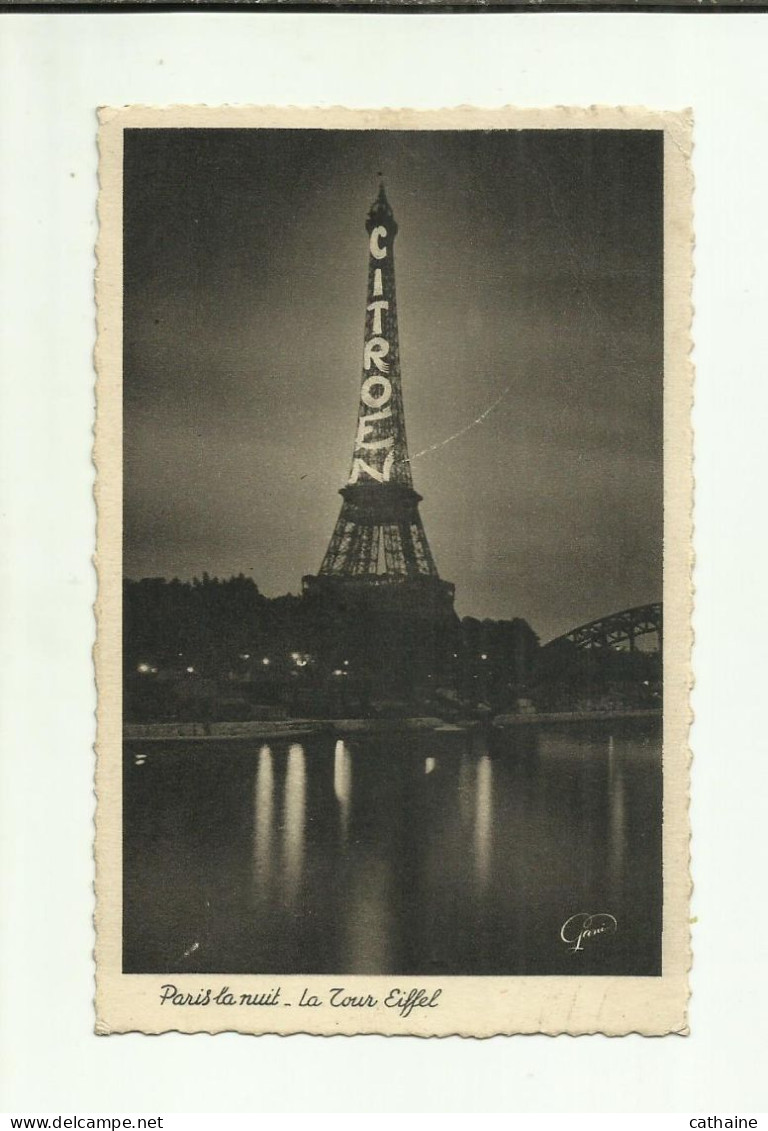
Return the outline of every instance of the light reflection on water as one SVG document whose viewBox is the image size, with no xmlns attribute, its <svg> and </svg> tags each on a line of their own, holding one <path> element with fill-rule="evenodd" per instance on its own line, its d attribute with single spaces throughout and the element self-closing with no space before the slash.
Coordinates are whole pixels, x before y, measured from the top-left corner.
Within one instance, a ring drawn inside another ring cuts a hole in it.
<svg viewBox="0 0 768 1131">
<path fill-rule="evenodd" d="M 474 832 L 474 852 L 475 868 L 480 892 L 485 890 L 489 875 L 492 845 L 492 764 L 488 755 L 482 755 L 477 764 L 477 775 Z"/>
<path fill-rule="evenodd" d="M 351 801 L 352 781 L 352 756 L 350 750 L 340 738 L 335 744 L 334 757 L 334 790 L 339 806 L 339 822 L 342 842 L 346 841 Z"/>
<path fill-rule="evenodd" d="M 460 733 L 332 738 L 313 736 L 304 743 L 167 743 L 151 753 L 125 746 L 125 970 L 137 972 L 165 971 L 409 973 L 658 973 L 660 945 L 661 807 L 660 736 L 657 724 L 628 724 L 597 727 L 527 727 L 501 734 Z M 558 937 L 564 919 L 580 911 L 609 912 L 620 924 L 612 941 L 579 956 L 579 970 Z M 189 939 L 201 940 L 190 952 Z"/>
<path fill-rule="evenodd" d="M 254 858 L 254 880 L 257 897 L 265 898 L 268 890 L 270 877 L 273 834 L 273 806 L 274 784 L 272 754 L 270 747 L 264 744 L 259 751 L 255 782 Z"/>
<path fill-rule="evenodd" d="M 615 883 L 620 882 L 624 866 L 625 840 L 625 799 L 624 772 L 622 759 L 616 755 L 613 736 L 608 738 L 609 789 L 610 793 L 609 810 L 609 832 L 611 875 Z"/>
<path fill-rule="evenodd" d="M 459 767 L 458 786 L 458 800 L 462 823 L 465 827 L 470 822 L 472 815 L 472 795 L 473 789 L 471 780 L 473 767 L 466 753 L 462 753 Z"/>
<path fill-rule="evenodd" d="M 284 796 L 283 823 L 283 892 L 286 904 L 291 904 L 295 901 L 300 885 L 305 844 L 305 755 L 303 747 L 298 744 L 292 744 L 288 749 Z"/>
</svg>

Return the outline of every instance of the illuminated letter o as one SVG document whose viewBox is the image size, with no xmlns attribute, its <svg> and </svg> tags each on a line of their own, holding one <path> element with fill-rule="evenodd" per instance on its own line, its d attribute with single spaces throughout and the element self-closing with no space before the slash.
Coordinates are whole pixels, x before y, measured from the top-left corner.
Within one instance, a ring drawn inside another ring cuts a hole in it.
<svg viewBox="0 0 768 1131">
<path fill-rule="evenodd" d="M 361 389 L 361 399 L 365 405 L 371 408 L 377 409 L 383 406 L 391 399 L 392 393 L 392 387 L 389 379 L 381 375 L 372 375 L 363 382 Z M 372 393 L 372 389 L 378 385 L 382 386 L 382 393 L 377 396 Z"/>
</svg>

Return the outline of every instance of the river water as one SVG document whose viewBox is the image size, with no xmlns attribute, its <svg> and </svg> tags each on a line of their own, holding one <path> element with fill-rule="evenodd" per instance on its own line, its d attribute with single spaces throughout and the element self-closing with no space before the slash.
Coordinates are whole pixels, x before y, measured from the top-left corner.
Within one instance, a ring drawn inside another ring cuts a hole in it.
<svg viewBox="0 0 768 1131">
<path fill-rule="evenodd" d="M 126 742 L 124 752 L 124 971 L 135 972 L 439 974 L 659 974 L 661 945 L 661 735 L 658 721 L 628 721 L 528 726 L 499 733 L 441 732 L 274 741 Z M 571 915 L 609 915 L 596 923 L 610 928 L 572 948 L 582 918 L 560 933 Z"/>
</svg>

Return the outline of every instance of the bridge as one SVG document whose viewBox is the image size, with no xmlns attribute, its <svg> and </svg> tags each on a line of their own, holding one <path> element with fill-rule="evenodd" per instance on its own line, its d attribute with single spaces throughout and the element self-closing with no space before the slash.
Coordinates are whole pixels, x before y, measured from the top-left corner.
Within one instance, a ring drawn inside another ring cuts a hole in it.
<svg viewBox="0 0 768 1131">
<path fill-rule="evenodd" d="M 579 626 L 548 642 L 543 648 L 547 650 L 567 642 L 579 650 L 596 650 L 635 651 L 636 638 L 656 633 L 658 650 L 663 651 L 663 604 L 659 602 L 620 611 Z"/>
</svg>

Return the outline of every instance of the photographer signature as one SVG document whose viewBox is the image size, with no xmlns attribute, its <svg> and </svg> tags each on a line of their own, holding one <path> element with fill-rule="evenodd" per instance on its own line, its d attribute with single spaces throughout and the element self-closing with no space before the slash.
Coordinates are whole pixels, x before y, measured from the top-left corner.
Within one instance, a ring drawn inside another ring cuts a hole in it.
<svg viewBox="0 0 768 1131">
<path fill-rule="evenodd" d="M 573 953 L 584 949 L 585 941 L 603 935 L 616 933 L 618 924 L 616 919 L 613 915 L 606 913 L 577 913 L 565 921 L 560 930 L 560 937 Z"/>
</svg>

